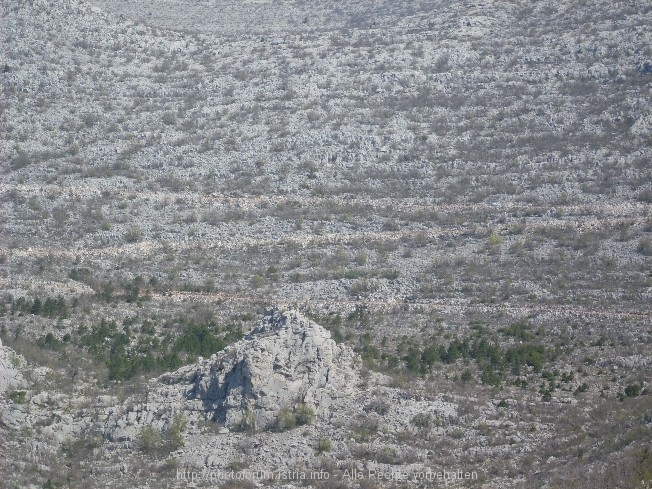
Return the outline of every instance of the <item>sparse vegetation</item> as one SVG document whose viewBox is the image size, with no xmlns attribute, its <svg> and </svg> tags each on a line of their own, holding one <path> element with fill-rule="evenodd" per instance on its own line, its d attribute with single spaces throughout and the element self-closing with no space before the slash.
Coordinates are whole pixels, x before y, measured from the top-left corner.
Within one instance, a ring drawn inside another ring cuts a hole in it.
<svg viewBox="0 0 652 489">
<path fill-rule="evenodd" d="M 150 453 L 160 449 L 163 441 L 160 433 L 153 428 L 148 426 L 144 426 L 141 430 L 138 437 L 138 442 L 141 450 L 146 453 Z"/>
<path fill-rule="evenodd" d="M 313 420 L 315 416 L 314 410 L 309 406 L 303 403 L 298 403 L 293 409 L 287 408 L 281 409 L 277 416 L 276 429 L 280 431 L 285 431 L 293 429 L 299 426 L 310 424 Z"/>
<path fill-rule="evenodd" d="M 27 392 L 23 390 L 14 390 L 9 393 L 9 399 L 16 404 L 24 404 L 26 400 L 26 396 Z"/>
<path fill-rule="evenodd" d="M 317 454 L 321 455 L 322 454 L 329 452 L 332 450 L 332 443 L 330 439 L 326 438 L 322 438 L 318 440 L 317 449 Z"/>
<path fill-rule="evenodd" d="M 252 433 L 257 431 L 258 427 L 255 416 L 254 416 L 253 412 L 249 411 L 245 411 L 242 415 L 241 419 L 236 427 L 237 431 L 243 432 Z"/>
</svg>

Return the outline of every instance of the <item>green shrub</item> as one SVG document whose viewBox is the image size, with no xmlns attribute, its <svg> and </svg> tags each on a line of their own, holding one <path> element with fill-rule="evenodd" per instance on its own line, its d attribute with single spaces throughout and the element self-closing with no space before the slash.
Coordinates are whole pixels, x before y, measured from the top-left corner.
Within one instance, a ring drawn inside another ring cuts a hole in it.
<svg viewBox="0 0 652 489">
<path fill-rule="evenodd" d="M 140 241 L 142 238 L 142 232 L 138 227 L 134 226 L 130 226 L 126 231 L 123 237 L 126 242 L 128 243 L 132 243 Z"/>
<path fill-rule="evenodd" d="M 310 424 L 314 418 L 315 414 L 312 408 L 303 403 L 301 403 L 292 410 L 285 408 L 281 409 L 277 417 L 276 425 L 276 429 L 280 431 L 285 431 L 290 430 L 298 426 Z"/>
<path fill-rule="evenodd" d="M 41 348 L 45 348 L 54 350 L 58 349 L 60 345 L 60 341 L 50 332 L 45 335 L 38 340 L 37 343 Z"/>
<path fill-rule="evenodd" d="M 589 386 L 588 383 L 585 382 L 578 386 L 574 392 L 575 396 L 576 395 L 580 393 L 586 392 L 589 390 Z"/>
<path fill-rule="evenodd" d="M 399 271 L 395 269 L 386 269 L 381 272 L 380 276 L 385 279 L 390 280 L 395 280 L 400 277 L 400 271 Z"/>
<path fill-rule="evenodd" d="M 652 189 L 648 188 L 639 191 L 636 197 L 641 202 L 652 203 Z"/>
<path fill-rule="evenodd" d="M 644 238 L 640 239 L 637 247 L 637 251 L 645 256 L 652 256 L 652 241 L 648 238 Z"/>
<path fill-rule="evenodd" d="M 300 403 L 295 409 L 295 415 L 296 421 L 298 426 L 310 424 L 313 420 L 315 416 L 314 410 L 304 403 Z"/>
<path fill-rule="evenodd" d="M 561 381 L 565 383 L 570 382 L 574 380 L 574 373 L 572 372 L 567 372 L 569 373 L 564 373 L 561 378 Z"/>
<path fill-rule="evenodd" d="M 187 420 L 182 414 L 178 413 L 174 416 L 170 431 L 170 446 L 171 450 L 176 450 L 184 446 L 185 444 L 183 436 L 183 432 L 187 425 Z"/>
<path fill-rule="evenodd" d="M 625 396 L 630 397 L 635 397 L 640 395 L 642 388 L 639 384 L 630 384 L 625 388 L 624 392 Z"/>
<path fill-rule="evenodd" d="M 254 413 L 251 411 L 245 411 L 242 416 L 240 420 L 235 428 L 238 431 L 252 433 L 257 430 L 257 422 Z"/>
<path fill-rule="evenodd" d="M 262 276 L 258 274 L 256 274 L 252 277 L 251 282 L 251 284 L 252 288 L 256 289 L 261 287 L 263 284 L 264 280 Z"/>
<path fill-rule="evenodd" d="M 361 415 L 356 417 L 349 425 L 351 438 L 353 438 L 356 442 L 361 443 L 370 441 L 375 436 L 378 431 L 379 427 L 378 421 L 368 416 L 363 416 Z"/>
<path fill-rule="evenodd" d="M 167 111 L 162 115 L 161 120 L 165 125 L 172 125 L 176 124 L 176 117 L 174 113 L 169 111 Z"/>
<path fill-rule="evenodd" d="M 227 469 L 236 472 L 241 471 L 249 467 L 250 463 L 248 460 L 241 458 L 236 458 L 229 462 L 228 466 L 227 464 Z"/>
<path fill-rule="evenodd" d="M 28 154 L 23 151 L 19 150 L 15 156 L 12 159 L 10 164 L 13 170 L 18 170 L 26 167 L 31 164 L 31 159 Z"/>
<path fill-rule="evenodd" d="M 496 386 L 500 385 L 501 381 L 501 377 L 497 374 L 493 368 L 488 367 L 483 370 L 481 377 L 481 382 L 486 385 Z"/>
<path fill-rule="evenodd" d="M 505 328 L 501 328 L 499 331 L 505 335 L 514 337 L 519 340 L 524 341 L 530 340 L 535 336 L 529 331 L 531 327 L 528 323 L 524 322 L 517 322 Z"/>
<path fill-rule="evenodd" d="M 290 430 L 296 427 L 297 423 L 296 418 L 293 412 L 288 408 L 283 408 L 279 413 L 277 419 L 276 426 L 279 431 L 283 431 Z"/>
<path fill-rule="evenodd" d="M 150 453 L 155 451 L 160 448 L 162 442 L 162 438 L 159 432 L 151 427 L 147 426 L 142 428 L 138 436 L 138 441 L 141 451 L 146 453 Z"/>
<path fill-rule="evenodd" d="M 488 238 L 488 242 L 490 246 L 498 246 L 502 244 L 503 242 L 503 238 L 499 235 L 492 233 Z"/>
<path fill-rule="evenodd" d="M 27 392 L 23 390 L 14 390 L 9 393 L 9 399 L 16 404 L 24 404 L 26 400 L 26 394 Z"/>
<path fill-rule="evenodd" d="M 368 403 L 364 408 L 365 412 L 373 411 L 382 416 L 387 414 L 390 409 L 390 405 L 387 401 L 380 399 L 374 399 Z"/>
<path fill-rule="evenodd" d="M 280 273 L 278 269 L 278 268 L 273 265 L 272 265 L 267 268 L 265 275 L 269 280 L 274 281 L 274 282 L 279 280 L 280 278 Z"/>
<path fill-rule="evenodd" d="M 349 294 L 354 297 L 366 294 L 374 291 L 378 288 L 376 286 L 365 279 L 358 280 L 349 286 Z"/>
<path fill-rule="evenodd" d="M 411 418 L 410 423 L 418 428 L 426 428 L 430 427 L 431 423 L 431 415 L 428 413 L 418 413 Z"/>
<path fill-rule="evenodd" d="M 375 454 L 375 460 L 380 463 L 385 464 L 389 464 L 394 465 L 400 462 L 400 457 L 397 451 L 393 448 L 389 446 L 385 446 L 378 450 Z"/>
<path fill-rule="evenodd" d="M 322 438 L 318 440 L 317 451 L 318 454 L 322 454 L 326 452 L 330 452 L 332 449 L 332 443 L 330 439 L 326 438 Z"/>
</svg>

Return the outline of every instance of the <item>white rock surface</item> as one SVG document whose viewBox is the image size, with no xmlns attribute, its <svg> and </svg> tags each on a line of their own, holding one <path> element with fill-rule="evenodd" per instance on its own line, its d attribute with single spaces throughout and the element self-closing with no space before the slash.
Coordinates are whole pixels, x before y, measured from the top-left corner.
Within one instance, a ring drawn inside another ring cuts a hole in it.
<svg viewBox="0 0 652 489">
<path fill-rule="evenodd" d="M 15 354 L 10 348 L 4 347 L 0 344 L 0 395 L 18 386 L 23 381 L 22 376 L 15 366 L 13 365 L 11 360 Z"/>
</svg>

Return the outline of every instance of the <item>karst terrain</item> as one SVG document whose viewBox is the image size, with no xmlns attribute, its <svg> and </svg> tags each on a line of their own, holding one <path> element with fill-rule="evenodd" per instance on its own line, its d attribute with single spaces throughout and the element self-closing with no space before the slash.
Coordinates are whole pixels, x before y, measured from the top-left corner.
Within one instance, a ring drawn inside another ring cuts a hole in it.
<svg viewBox="0 0 652 489">
<path fill-rule="evenodd" d="M 403 487 L 564 488 L 652 488 L 652 28 L 652 4 L 643 0 L 479 1 L 293 0 L 0 0 L 0 488 L 291 487 L 378 489 Z"/>
</svg>

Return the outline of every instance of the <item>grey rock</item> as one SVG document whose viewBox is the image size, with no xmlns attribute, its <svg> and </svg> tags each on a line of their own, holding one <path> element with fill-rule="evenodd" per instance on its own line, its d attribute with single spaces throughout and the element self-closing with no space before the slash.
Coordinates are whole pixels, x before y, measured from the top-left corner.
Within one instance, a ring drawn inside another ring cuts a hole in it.
<svg viewBox="0 0 652 489">
<path fill-rule="evenodd" d="M 14 358 L 14 352 L 10 348 L 4 347 L 0 344 L 0 394 L 17 387 L 23 382 L 23 378 L 21 374 L 13 363 L 11 359 Z"/>
<path fill-rule="evenodd" d="M 305 403 L 313 409 L 317 416 L 328 416 L 336 400 L 350 395 L 358 377 L 355 355 L 351 349 L 336 344 L 327 330 L 294 311 L 282 312 L 270 310 L 258 326 L 243 339 L 217 355 L 156 379 L 153 384 L 164 385 L 149 392 L 148 399 L 150 404 L 171 404 L 189 411 L 202 411 L 214 420 L 224 424 L 227 428 L 237 426 L 247 412 L 252 412 L 259 427 L 273 424 L 280 409 L 293 407 L 298 403 Z"/>
<path fill-rule="evenodd" d="M 268 311 L 257 327 L 238 342 L 208 359 L 199 358 L 197 362 L 151 380 L 144 404 L 128 399 L 121 409 L 110 410 L 103 419 L 104 433 L 109 440 L 116 442 L 136 440 L 143 426 L 149 426 L 161 432 L 169 429 L 176 412 L 195 422 L 203 419 L 221 423 L 218 434 L 227 434 L 242 427 L 244 419 L 261 429 L 273 427 L 281 410 L 305 403 L 315 414 L 317 421 L 331 420 L 346 405 L 350 411 L 352 400 L 360 393 L 356 391 L 360 383 L 359 361 L 355 353 L 348 347 L 336 344 L 327 330 L 295 311 L 282 312 L 273 309 Z"/>
</svg>

